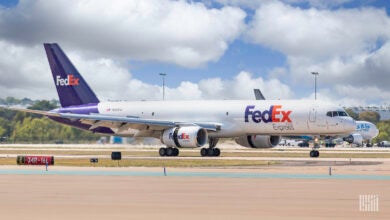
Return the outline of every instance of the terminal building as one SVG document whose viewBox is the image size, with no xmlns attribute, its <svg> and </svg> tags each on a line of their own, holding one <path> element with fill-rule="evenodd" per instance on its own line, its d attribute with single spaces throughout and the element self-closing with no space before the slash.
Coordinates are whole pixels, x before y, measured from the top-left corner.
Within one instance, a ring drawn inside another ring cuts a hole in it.
<svg viewBox="0 0 390 220">
<path fill-rule="evenodd" d="M 364 106 L 354 107 L 348 107 L 351 109 L 356 113 L 359 114 L 360 112 L 371 111 L 379 113 L 380 117 L 381 122 L 382 121 L 386 120 L 390 120 L 390 105 L 386 105 L 388 106 L 370 106 L 362 107 Z"/>
</svg>

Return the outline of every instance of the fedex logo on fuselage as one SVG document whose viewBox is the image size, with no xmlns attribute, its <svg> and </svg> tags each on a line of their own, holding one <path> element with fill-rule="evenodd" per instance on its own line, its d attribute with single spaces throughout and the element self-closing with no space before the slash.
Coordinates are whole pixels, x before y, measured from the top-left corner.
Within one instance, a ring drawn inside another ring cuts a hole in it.
<svg viewBox="0 0 390 220">
<path fill-rule="evenodd" d="M 74 77 L 74 75 L 70 74 L 66 76 L 68 77 L 64 79 L 62 78 L 58 75 L 56 77 L 56 85 L 59 86 L 75 86 L 79 85 L 79 78 Z"/>
<path fill-rule="evenodd" d="M 264 111 L 256 110 L 254 105 L 250 105 L 246 107 L 245 112 L 245 122 L 249 122 L 250 118 L 253 122 L 257 123 L 264 122 L 262 123 L 276 122 L 274 123 L 281 122 L 292 122 L 290 118 L 291 110 L 289 111 L 284 111 L 280 109 L 282 109 L 282 105 L 271 105 L 269 109 Z"/>
</svg>

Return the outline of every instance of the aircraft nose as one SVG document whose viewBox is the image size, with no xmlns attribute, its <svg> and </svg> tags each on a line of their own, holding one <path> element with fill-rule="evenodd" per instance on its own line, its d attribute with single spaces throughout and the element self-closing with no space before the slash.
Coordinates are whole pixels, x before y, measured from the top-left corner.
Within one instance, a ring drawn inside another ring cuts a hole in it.
<svg viewBox="0 0 390 220">
<path fill-rule="evenodd" d="M 356 123 L 354 119 L 350 117 L 347 117 L 349 118 L 345 120 L 345 129 L 351 132 L 356 130 Z"/>
<path fill-rule="evenodd" d="M 375 125 L 374 134 L 373 138 L 377 137 L 379 135 L 379 131 Z"/>
</svg>

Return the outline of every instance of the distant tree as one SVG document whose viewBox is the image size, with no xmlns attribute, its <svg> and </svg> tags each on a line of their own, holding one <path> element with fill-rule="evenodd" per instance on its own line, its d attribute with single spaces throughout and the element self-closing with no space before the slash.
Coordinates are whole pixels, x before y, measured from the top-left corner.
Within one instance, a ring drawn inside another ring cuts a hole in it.
<svg viewBox="0 0 390 220">
<path fill-rule="evenodd" d="M 41 101 L 37 101 L 32 105 L 27 108 L 29 109 L 38 110 L 47 111 L 51 110 L 55 108 L 57 108 L 57 106 L 51 102 L 47 100 L 39 100 Z"/>
<path fill-rule="evenodd" d="M 3 118 L 9 121 L 13 121 L 11 120 L 15 117 L 16 113 L 17 112 L 5 109 L 0 109 L 0 118 Z"/>
<path fill-rule="evenodd" d="M 379 129 L 379 135 L 372 141 L 375 142 L 386 141 L 390 141 L 390 120 L 386 120 L 388 121 L 380 121 L 377 125 L 378 131 Z"/>
<path fill-rule="evenodd" d="M 24 105 L 30 105 L 34 104 L 34 101 L 30 100 L 32 99 L 26 98 L 22 98 L 24 99 L 20 100 L 21 104 Z"/>
<path fill-rule="evenodd" d="M 5 99 L 5 103 L 9 105 L 16 105 L 21 103 L 21 101 L 13 97 L 8 97 Z"/>
<path fill-rule="evenodd" d="M 348 116 L 350 116 L 355 120 L 359 120 L 359 115 L 350 108 L 348 108 L 344 110 L 350 115 Z"/>
<path fill-rule="evenodd" d="M 371 122 L 375 124 L 379 122 L 380 120 L 380 114 L 378 112 L 370 111 L 363 111 L 365 112 L 360 112 L 359 115 L 359 120 L 367 121 Z"/>
</svg>

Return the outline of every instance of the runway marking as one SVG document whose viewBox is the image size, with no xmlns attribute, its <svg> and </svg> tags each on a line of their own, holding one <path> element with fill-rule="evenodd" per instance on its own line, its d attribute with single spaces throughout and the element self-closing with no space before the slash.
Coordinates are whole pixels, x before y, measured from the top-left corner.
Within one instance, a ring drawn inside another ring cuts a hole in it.
<svg viewBox="0 0 390 220">
<path fill-rule="evenodd" d="M 390 180 L 390 175 L 366 175 L 344 174 L 333 174 L 331 177 L 327 174 L 298 174 L 276 173 L 237 173 L 215 172 L 169 172 L 168 168 L 165 174 L 169 177 L 198 177 L 221 178 L 261 178 L 284 179 L 346 179 L 357 180 L 355 179 L 364 180 Z M 16 170 L 8 169 L 10 170 L 3 169 L 5 170 L 0 170 L 0 175 L 61 175 L 70 176 L 74 175 L 81 176 L 124 176 L 147 177 L 156 177 L 160 176 L 163 177 L 165 176 L 162 168 L 162 172 L 147 171 L 149 172 L 133 171 L 85 171 L 53 170 L 46 171 L 44 170 Z"/>
</svg>

